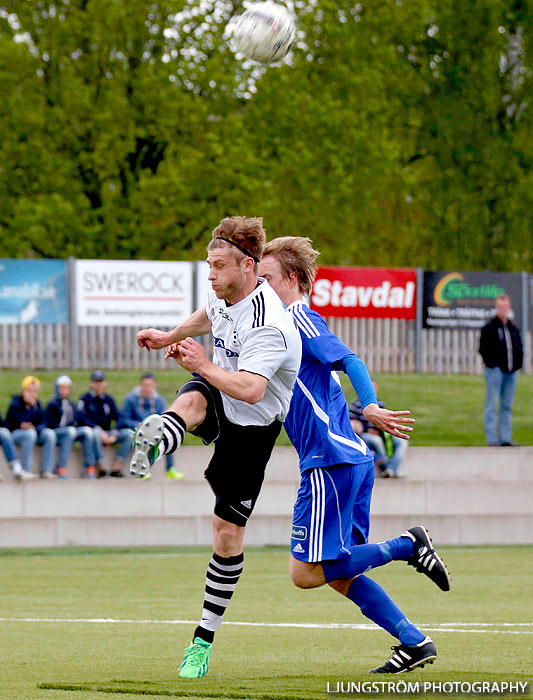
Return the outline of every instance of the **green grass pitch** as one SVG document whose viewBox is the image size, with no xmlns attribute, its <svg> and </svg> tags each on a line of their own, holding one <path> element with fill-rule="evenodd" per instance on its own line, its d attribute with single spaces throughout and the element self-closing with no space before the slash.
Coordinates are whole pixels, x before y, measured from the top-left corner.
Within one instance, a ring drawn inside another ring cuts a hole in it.
<svg viewBox="0 0 533 700">
<path fill-rule="evenodd" d="M 439 656 L 435 664 L 402 676 L 370 676 L 367 670 L 387 660 L 393 640 L 386 632 L 373 628 L 354 605 L 327 587 L 310 591 L 296 590 L 287 576 L 287 551 L 283 548 L 251 548 L 245 551 L 245 570 L 216 639 L 208 676 L 190 682 L 178 678 L 177 667 L 201 611 L 205 571 L 211 550 L 186 548 L 23 550 L 0 550 L 0 700 L 94 700 L 116 695 L 126 700 L 147 697 L 238 698 L 255 700 L 297 700 L 342 697 L 329 691 L 338 683 L 378 680 L 420 682 L 529 682 L 528 690 L 519 697 L 532 697 L 533 621 L 531 602 L 533 547 L 451 547 L 440 550 L 452 574 L 452 592 L 444 593 L 410 567 L 398 562 L 372 572 L 414 623 L 427 630 L 437 644 Z M 414 697 L 393 693 L 385 697 Z M 349 697 L 384 697 L 376 694 Z"/>
</svg>

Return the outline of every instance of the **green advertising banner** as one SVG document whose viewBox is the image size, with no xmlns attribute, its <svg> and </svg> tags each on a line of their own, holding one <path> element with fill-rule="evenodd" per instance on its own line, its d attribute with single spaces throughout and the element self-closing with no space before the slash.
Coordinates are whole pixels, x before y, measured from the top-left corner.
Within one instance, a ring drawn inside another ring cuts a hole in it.
<svg viewBox="0 0 533 700">
<path fill-rule="evenodd" d="M 494 314 L 495 300 L 498 295 L 505 294 L 510 296 L 512 307 L 512 319 L 520 328 L 522 320 L 522 278 L 520 274 L 490 272 L 424 271 L 423 296 L 423 324 L 424 328 L 473 329 L 480 329 Z"/>
</svg>

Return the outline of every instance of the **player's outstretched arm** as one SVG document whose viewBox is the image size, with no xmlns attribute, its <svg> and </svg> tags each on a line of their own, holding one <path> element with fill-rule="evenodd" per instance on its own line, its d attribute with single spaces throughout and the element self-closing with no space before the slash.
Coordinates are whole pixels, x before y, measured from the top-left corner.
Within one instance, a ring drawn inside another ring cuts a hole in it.
<svg viewBox="0 0 533 700">
<path fill-rule="evenodd" d="M 188 319 L 171 331 L 163 331 L 153 328 L 142 330 L 137 333 L 137 343 L 140 347 L 145 348 L 149 351 L 151 349 L 161 349 L 178 342 L 190 336 L 195 336 L 204 335 L 210 332 L 211 328 L 211 322 L 207 315 L 205 307 L 202 307 L 193 313 Z"/>
<path fill-rule="evenodd" d="M 415 419 L 410 417 L 410 411 L 393 411 L 380 407 L 374 403 L 370 403 L 363 409 L 363 413 L 369 422 L 378 428 L 389 433 L 394 436 L 408 440 L 410 437 L 409 433 L 413 431 L 411 424 L 415 423 Z"/>
<path fill-rule="evenodd" d="M 192 338 L 187 338 L 172 348 L 172 352 L 167 352 L 167 356 L 175 358 L 181 366 L 189 371 L 198 373 L 227 396 L 253 404 L 261 400 L 264 395 L 268 381 L 264 376 L 246 371 L 230 372 L 211 362 L 208 358 L 203 347 Z"/>
</svg>

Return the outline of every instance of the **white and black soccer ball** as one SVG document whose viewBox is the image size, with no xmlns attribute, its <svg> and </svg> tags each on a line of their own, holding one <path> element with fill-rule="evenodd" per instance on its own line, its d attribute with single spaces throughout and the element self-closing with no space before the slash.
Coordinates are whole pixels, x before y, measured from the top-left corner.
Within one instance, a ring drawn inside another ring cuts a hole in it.
<svg viewBox="0 0 533 700">
<path fill-rule="evenodd" d="M 235 45 L 238 51 L 248 58 L 263 63 L 270 63 L 278 61 L 285 57 L 289 51 L 296 35 L 295 21 L 290 13 L 285 7 L 268 1 L 251 4 L 246 11 L 232 22 L 231 34 Z"/>
</svg>

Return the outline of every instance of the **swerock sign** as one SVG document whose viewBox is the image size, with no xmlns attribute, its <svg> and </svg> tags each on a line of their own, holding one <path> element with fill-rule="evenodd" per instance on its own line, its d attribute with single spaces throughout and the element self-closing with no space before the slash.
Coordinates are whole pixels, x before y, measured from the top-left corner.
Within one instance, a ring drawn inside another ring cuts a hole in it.
<svg viewBox="0 0 533 700">
<path fill-rule="evenodd" d="M 128 326 L 141 327 L 176 326 L 192 313 L 192 262 L 76 260 L 76 307 L 77 323 L 82 326 Z"/>
</svg>

